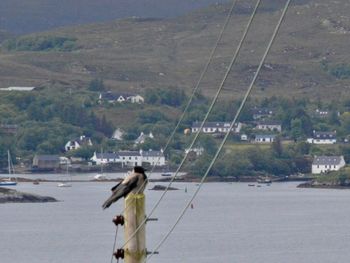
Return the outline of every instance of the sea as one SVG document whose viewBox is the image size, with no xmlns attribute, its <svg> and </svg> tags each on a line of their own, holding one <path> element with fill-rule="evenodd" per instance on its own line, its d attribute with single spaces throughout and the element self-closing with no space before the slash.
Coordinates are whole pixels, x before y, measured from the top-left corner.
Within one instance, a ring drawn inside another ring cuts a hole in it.
<svg viewBox="0 0 350 263">
<path fill-rule="evenodd" d="M 297 183 L 273 183 L 269 185 L 248 185 L 248 183 L 205 183 L 180 222 L 169 237 L 158 250 L 159 254 L 154 255 L 146 262 L 163 263 L 211 263 L 215 262 L 262 263 L 348 263 L 350 256 L 350 204 L 350 190 L 306 189 L 297 188 Z M 117 232 L 116 249 L 123 245 L 123 228 L 119 227 L 118 232 L 111 219 L 123 211 L 123 201 L 113 205 L 108 209 L 102 211 L 101 204 L 110 194 L 110 188 L 115 184 L 111 182 L 92 182 L 88 181 L 72 182 L 72 188 L 57 188 L 57 182 L 46 182 L 35 185 L 31 183 L 20 183 L 14 188 L 20 191 L 55 197 L 60 202 L 52 203 L 14 203 L 0 204 L 0 263 L 110 263 L 112 258 L 114 238 Z M 195 183 L 176 183 L 172 185 L 180 190 L 169 191 L 151 217 L 159 220 L 146 223 L 147 249 L 151 251 L 169 231 L 183 209 L 199 186 Z M 156 184 L 166 185 L 166 183 L 149 183 L 146 192 L 146 210 L 149 212 L 164 192 L 149 190 Z"/>
</svg>

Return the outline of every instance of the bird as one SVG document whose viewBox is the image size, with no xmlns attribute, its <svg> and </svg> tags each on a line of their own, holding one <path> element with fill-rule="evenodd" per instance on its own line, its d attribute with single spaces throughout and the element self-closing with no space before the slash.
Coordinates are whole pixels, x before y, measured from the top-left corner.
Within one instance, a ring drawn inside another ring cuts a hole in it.
<svg viewBox="0 0 350 263">
<path fill-rule="evenodd" d="M 145 171 L 147 170 L 140 166 L 135 166 L 130 174 L 128 174 L 124 180 L 118 183 L 118 184 L 111 188 L 112 194 L 103 204 L 102 207 L 104 209 L 108 208 L 113 203 L 117 201 L 122 197 L 126 198 L 129 193 L 138 194 L 142 193 L 145 189 L 148 182 L 148 180 Z"/>
</svg>

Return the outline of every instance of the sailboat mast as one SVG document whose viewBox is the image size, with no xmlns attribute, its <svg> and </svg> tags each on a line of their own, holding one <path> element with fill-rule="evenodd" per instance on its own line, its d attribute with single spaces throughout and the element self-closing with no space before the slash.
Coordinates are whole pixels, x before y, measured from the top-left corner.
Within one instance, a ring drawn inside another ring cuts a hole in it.
<svg viewBox="0 0 350 263">
<path fill-rule="evenodd" d="M 10 155 L 10 151 L 9 150 L 7 151 L 8 157 L 8 174 L 11 174 L 11 164 Z"/>
</svg>

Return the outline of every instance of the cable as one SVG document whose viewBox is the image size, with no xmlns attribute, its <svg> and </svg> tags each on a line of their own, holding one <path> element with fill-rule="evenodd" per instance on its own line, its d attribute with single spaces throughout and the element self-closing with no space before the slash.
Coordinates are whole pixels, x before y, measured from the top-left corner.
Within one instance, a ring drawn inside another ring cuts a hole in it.
<svg viewBox="0 0 350 263">
<path fill-rule="evenodd" d="M 258 0 L 253 11 L 251 16 L 245 29 L 241 39 L 238 45 L 223 79 L 220 84 L 220 85 L 204 118 L 200 126 L 199 130 L 196 134 L 190 145 L 189 149 L 193 149 L 192 148 L 196 141 L 199 136 L 200 132 L 201 131 L 211 112 L 221 92 L 225 83 L 230 72 L 232 67 L 236 60 L 243 44 L 246 38 L 248 32 L 255 16 L 258 8 L 262 0 Z M 128 240 L 125 241 L 123 247 L 134 237 L 137 232 L 147 220 L 148 217 L 150 217 L 163 199 L 165 195 L 174 181 L 177 175 L 184 164 L 186 159 L 189 152 L 189 150 L 185 155 L 177 169 L 173 177 L 157 202 L 151 210 L 151 211 L 141 224 L 138 227 Z"/>
<path fill-rule="evenodd" d="M 114 256 L 114 252 L 116 245 L 118 230 L 118 224 L 116 227 L 116 231 L 114 239 L 113 249 L 112 252 L 111 261 L 110 262 L 112 263 L 113 261 Z M 118 258 L 117 263 L 119 260 Z"/>
<path fill-rule="evenodd" d="M 249 87 L 236 114 L 232 122 L 231 121 L 230 129 L 227 131 L 225 136 L 209 166 L 205 174 L 202 178 L 200 184 L 197 189 L 194 193 L 192 197 L 186 205 L 183 210 L 178 217 L 174 224 L 170 229 L 163 239 L 161 240 L 144 261 L 145 262 L 153 256 L 156 250 L 158 250 L 162 245 L 168 238 L 182 218 L 190 205 L 193 201 L 197 195 L 201 188 L 211 169 L 218 157 L 229 135 L 231 130 L 234 126 L 248 98 L 264 63 L 278 32 L 283 21 L 286 13 L 290 4 L 291 0 L 287 0 L 284 8 L 280 18 L 274 31 L 270 41 L 262 58 L 260 62 L 259 66 Z"/>
<path fill-rule="evenodd" d="M 210 54 L 205 66 L 200 75 L 199 79 L 198 79 L 196 84 L 192 91 L 191 95 L 184 109 L 182 114 L 179 119 L 176 125 L 166 143 L 163 150 L 166 151 L 170 143 L 173 139 L 189 108 L 192 102 L 194 97 L 198 90 L 201 82 L 207 72 L 209 66 L 213 58 L 219 44 L 222 39 L 225 30 L 232 16 L 234 8 L 238 0 L 233 0 L 232 4 L 229 11 L 225 21 L 220 32 L 217 40 Z M 160 159 L 160 155 L 157 160 L 153 165 L 148 176 L 148 178 L 150 178 L 154 170 L 156 165 L 159 161 Z M 123 247 L 128 243 L 130 239 L 134 237 L 139 229 L 140 228 L 137 228 L 129 240 L 127 240 L 123 246 Z M 141 226 L 145 223 L 147 219 L 146 219 L 139 225 Z M 125 207 L 122 213 L 124 213 L 126 208 Z M 175 178 L 177 174 L 178 173 L 176 173 L 173 178 Z M 169 188 L 170 187 L 168 187 L 165 192 L 167 192 Z M 115 243 L 114 246 L 113 250 L 115 250 Z M 141 190 L 144 187 L 140 187 Z M 144 185 L 146 182 L 145 180 Z M 113 260 L 113 255 L 112 258 Z"/>
</svg>

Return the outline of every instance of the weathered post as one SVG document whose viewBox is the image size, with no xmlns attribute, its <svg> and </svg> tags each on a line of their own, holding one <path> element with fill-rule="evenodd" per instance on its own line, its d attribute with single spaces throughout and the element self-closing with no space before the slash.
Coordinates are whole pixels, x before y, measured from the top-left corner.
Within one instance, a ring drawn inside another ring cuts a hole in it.
<svg viewBox="0 0 350 263">
<path fill-rule="evenodd" d="M 125 200 L 125 209 L 124 213 L 125 223 L 125 240 L 129 240 L 124 249 L 124 259 L 125 263 L 141 263 L 145 261 L 146 255 L 146 247 L 145 226 L 144 222 L 145 216 L 145 194 L 134 194 L 130 193 Z M 138 229 L 137 233 L 135 234 L 136 229 Z M 143 225 L 140 227 L 141 223 Z"/>
</svg>

